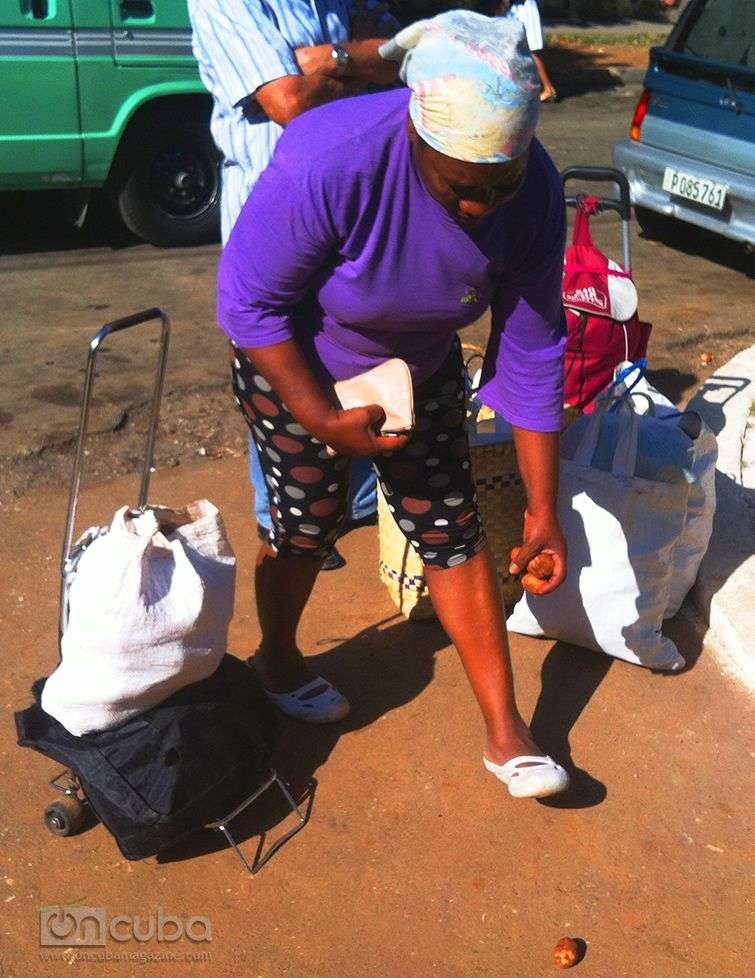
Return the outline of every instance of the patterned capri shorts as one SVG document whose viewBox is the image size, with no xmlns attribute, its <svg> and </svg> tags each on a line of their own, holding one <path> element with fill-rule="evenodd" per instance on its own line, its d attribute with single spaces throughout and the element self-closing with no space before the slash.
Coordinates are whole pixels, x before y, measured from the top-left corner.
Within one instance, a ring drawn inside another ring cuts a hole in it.
<svg viewBox="0 0 755 978">
<path fill-rule="evenodd" d="M 398 525 L 425 564 L 445 568 L 461 564 L 484 547 L 485 541 L 470 465 L 469 448 L 465 425 L 465 376 L 459 341 L 436 373 L 414 388 L 416 425 L 413 437 L 404 448 L 376 456 L 373 460 L 382 491 Z M 267 382 L 257 372 L 240 348 L 232 347 L 232 380 L 237 402 L 257 444 L 262 469 L 270 491 L 272 527 L 269 544 L 281 556 L 308 555 L 322 560 L 333 549 L 346 515 L 350 461 L 343 455 L 330 455 L 323 444 L 297 422 Z"/>
</svg>

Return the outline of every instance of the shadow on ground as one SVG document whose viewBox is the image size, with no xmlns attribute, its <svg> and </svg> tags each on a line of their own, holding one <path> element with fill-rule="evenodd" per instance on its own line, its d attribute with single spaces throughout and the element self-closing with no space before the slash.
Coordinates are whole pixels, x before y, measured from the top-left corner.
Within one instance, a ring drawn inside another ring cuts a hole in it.
<svg viewBox="0 0 755 978">
<path fill-rule="evenodd" d="M 114 251 L 121 251 L 144 243 L 128 231 L 115 214 L 103 192 L 96 191 L 92 193 L 83 226 L 76 227 L 77 207 L 76 198 L 62 191 L 44 191 L 30 192 L 15 191 L 0 193 L 0 209 L 3 219 L 0 229 L 0 255 L 16 255 L 108 248 Z"/>
<path fill-rule="evenodd" d="M 436 654 L 448 646 L 448 638 L 436 622 L 411 623 L 403 619 L 395 618 L 368 627 L 347 639 L 336 635 L 322 640 L 322 644 L 339 643 L 327 651 L 307 659 L 313 670 L 340 688 L 352 704 L 352 712 L 341 724 L 310 726 L 283 719 L 279 745 L 272 760 L 272 765 L 286 781 L 296 799 L 302 799 L 313 786 L 315 773 L 327 760 L 341 736 L 371 725 L 382 716 L 414 699 L 432 681 Z M 282 797 L 276 792 L 270 792 L 234 822 L 233 833 L 239 844 L 266 832 L 279 831 L 289 811 Z M 170 862 L 191 858 L 226 847 L 226 841 L 214 831 L 195 834 L 186 843 L 161 853 L 159 861 Z"/>
<path fill-rule="evenodd" d="M 316 786 L 315 772 L 327 761 L 340 737 L 374 724 L 381 717 L 416 698 L 433 679 L 436 654 L 448 647 L 448 639 L 437 621 L 411 623 L 397 617 L 365 629 L 318 656 L 310 657 L 314 670 L 336 684 L 352 702 L 352 714 L 338 725 L 315 727 L 283 720 L 281 740 L 271 763 L 288 784 L 295 799 L 304 801 Z M 545 659 L 542 670 L 542 690 L 532 720 L 532 732 L 545 751 L 565 760 L 572 779 L 572 788 L 559 798 L 545 802 L 561 808 L 585 808 L 600 804 L 606 796 L 605 786 L 570 760 L 569 733 L 610 668 L 611 659 L 557 642 Z M 240 846 L 268 832 L 272 841 L 292 823 L 289 809 L 279 793 L 270 791 L 233 822 L 233 834 Z M 216 832 L 206 831 L 159 855 L 159 862 L 176 862 L 226 848 L 226 841 Z M 250 860 L 254 851 L 244 852 Z"/>
<path fill-rule="evenodd" d="M 698 383 L 698 375 L 680 370 L 676 368 L 662 368 L 655 370 L 648 369 L 646 375 L 650 384 L 675 404 L 679 404 L 685 392 Z"/>
<path fill-rule="evenodd" d="M 75 205 L 72 198 L 63 191 L 14 192 L 0 193 L 0 205 L 4 218 L 0 230 L 0 254 L 7 255 L 32 254 L 42 252 L 63 252 L 86 248 L 108 248 L 119 250 L 141 243 L 118 222 L 101 194 L 93 193 L 83 228 L 75 225 Z"/>
<path fill-rule="evenodd" d="M 658 241 L 670 248 L 689 256 L 700 257 L 719 265 L 742 273 L 749 278 L 755 278 L 755 255 L 742 244 L 697 226 L 669 218 L 665 219 L 659 216 L 656 228 L 641 231 L 641 235 L 644 239 Z"/>
<path fill-rule="evenodd" d="M 608 656 L 572 646 L 559 641 L 553 647 L 544 660 L 541 672 L 542 688 L 530 724 L 533 737 L 544 752 L 555 758 L 568 771 L 571 781 L 569 789 L 561 795 L 539 800 L 541 804 L 551 807 L 574 809 L 589 808 L 600 804 L 607 795 L 606 786 L 577 765 L 572 758 L 569 734 L 611 667 L 613 660 Z"/>
<path fill-rule="evenodd" d="M 599 93 L 622 87 L 624 83 L 618 73 L 610 67 L 599 63 L 603 58 L 596 52 L 574 49 L 564 46 L 545 47 L 542 53 L 544 63 L 558 93 L 557 101 L 561 101 L 591 93 Z"/>
</svg>

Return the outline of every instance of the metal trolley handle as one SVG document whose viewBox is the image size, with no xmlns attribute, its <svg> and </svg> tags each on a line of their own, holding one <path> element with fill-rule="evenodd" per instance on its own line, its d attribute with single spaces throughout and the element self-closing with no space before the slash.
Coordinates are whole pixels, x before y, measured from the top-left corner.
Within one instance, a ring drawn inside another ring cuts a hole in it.
<svg viewBox="0 0 755 978">
<path fill-rule="evenodd" d="M 138 508 L 143 508 L 147 501 L 164 380 L 170 332 L 170 322 L 166 313 L 158 308 L 151 308 L 103 325 L 89 343 L 85 380 L 69 499 L 61 563 L 60 631 L 62 635 L 65 623 L 65 576 L 67 561 L 71 555 L 79 496 L 85 444 L 87 434 L 96 361 L 99 349 L 110 334 L 158 320 L 161 324 L 161 335 L 151 409 L 138 503 Z"/>
<path fill-rule="evenodd" d="M 631 272 L 631 248 L 629 226 L 631 219 L 631 200 L 629 183 L 624 173 L 618 170 L 607 167 L 597 167 L 571 166 L 562 171 L 561 176 L 562 185 L 566 188 L 567 180 L 577 180 L 591 182 L 606 182 L 613 183 L 618 189 L 619 199 L 602 198 L 598 207 L 599 211 L 611 210 L 619 214 L 622 221 L 623 247 L 624 253 L 624 267 L 627 272 Z M 566 204 L 573 207 L 577 206 L 578 197 L 574 196 L 566 196 Z"/>
</svg>

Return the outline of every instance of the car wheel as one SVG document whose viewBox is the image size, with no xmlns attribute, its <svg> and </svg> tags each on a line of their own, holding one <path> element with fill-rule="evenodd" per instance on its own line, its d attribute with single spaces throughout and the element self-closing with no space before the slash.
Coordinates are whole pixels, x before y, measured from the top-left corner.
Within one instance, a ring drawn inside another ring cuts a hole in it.
<svg viewBox="0 0 755 978">
<path fill-rule="evenodd" d="M 677 222 L 672 218 L 640 206 L 635 206 L 634 211 L 636 219 L 640 228 L 646 237 L 657 240 L 668 239 L 678 232 Z"/>
<path fill-rule="evenodd" d="M 117 208 L 124 223 L 133 234 L 157 246 L 165 247 L 206 243 L 218 239 L 220 224 L 220 157 L 207 127 L 196 122 L 184 122 L 167 131 L 148 135 L 140 148 L 131 154 L 130 162 L 116 195 Z"/>
</svg>

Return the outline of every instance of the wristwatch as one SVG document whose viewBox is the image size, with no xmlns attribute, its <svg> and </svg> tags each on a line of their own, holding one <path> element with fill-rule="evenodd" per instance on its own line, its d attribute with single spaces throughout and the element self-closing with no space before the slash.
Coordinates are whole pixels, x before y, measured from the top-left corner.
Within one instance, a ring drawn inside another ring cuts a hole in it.
<svg viewBox="0 0 755 978">
<path fill-rule="evenodd" d="M 331 51 L 331 55 L 337 66 L 337 74 L 342 77 L 346 72 L 351 59 L 350 55 L 344 48 L 339 45 L 333 45 Z"/>
</svg>

